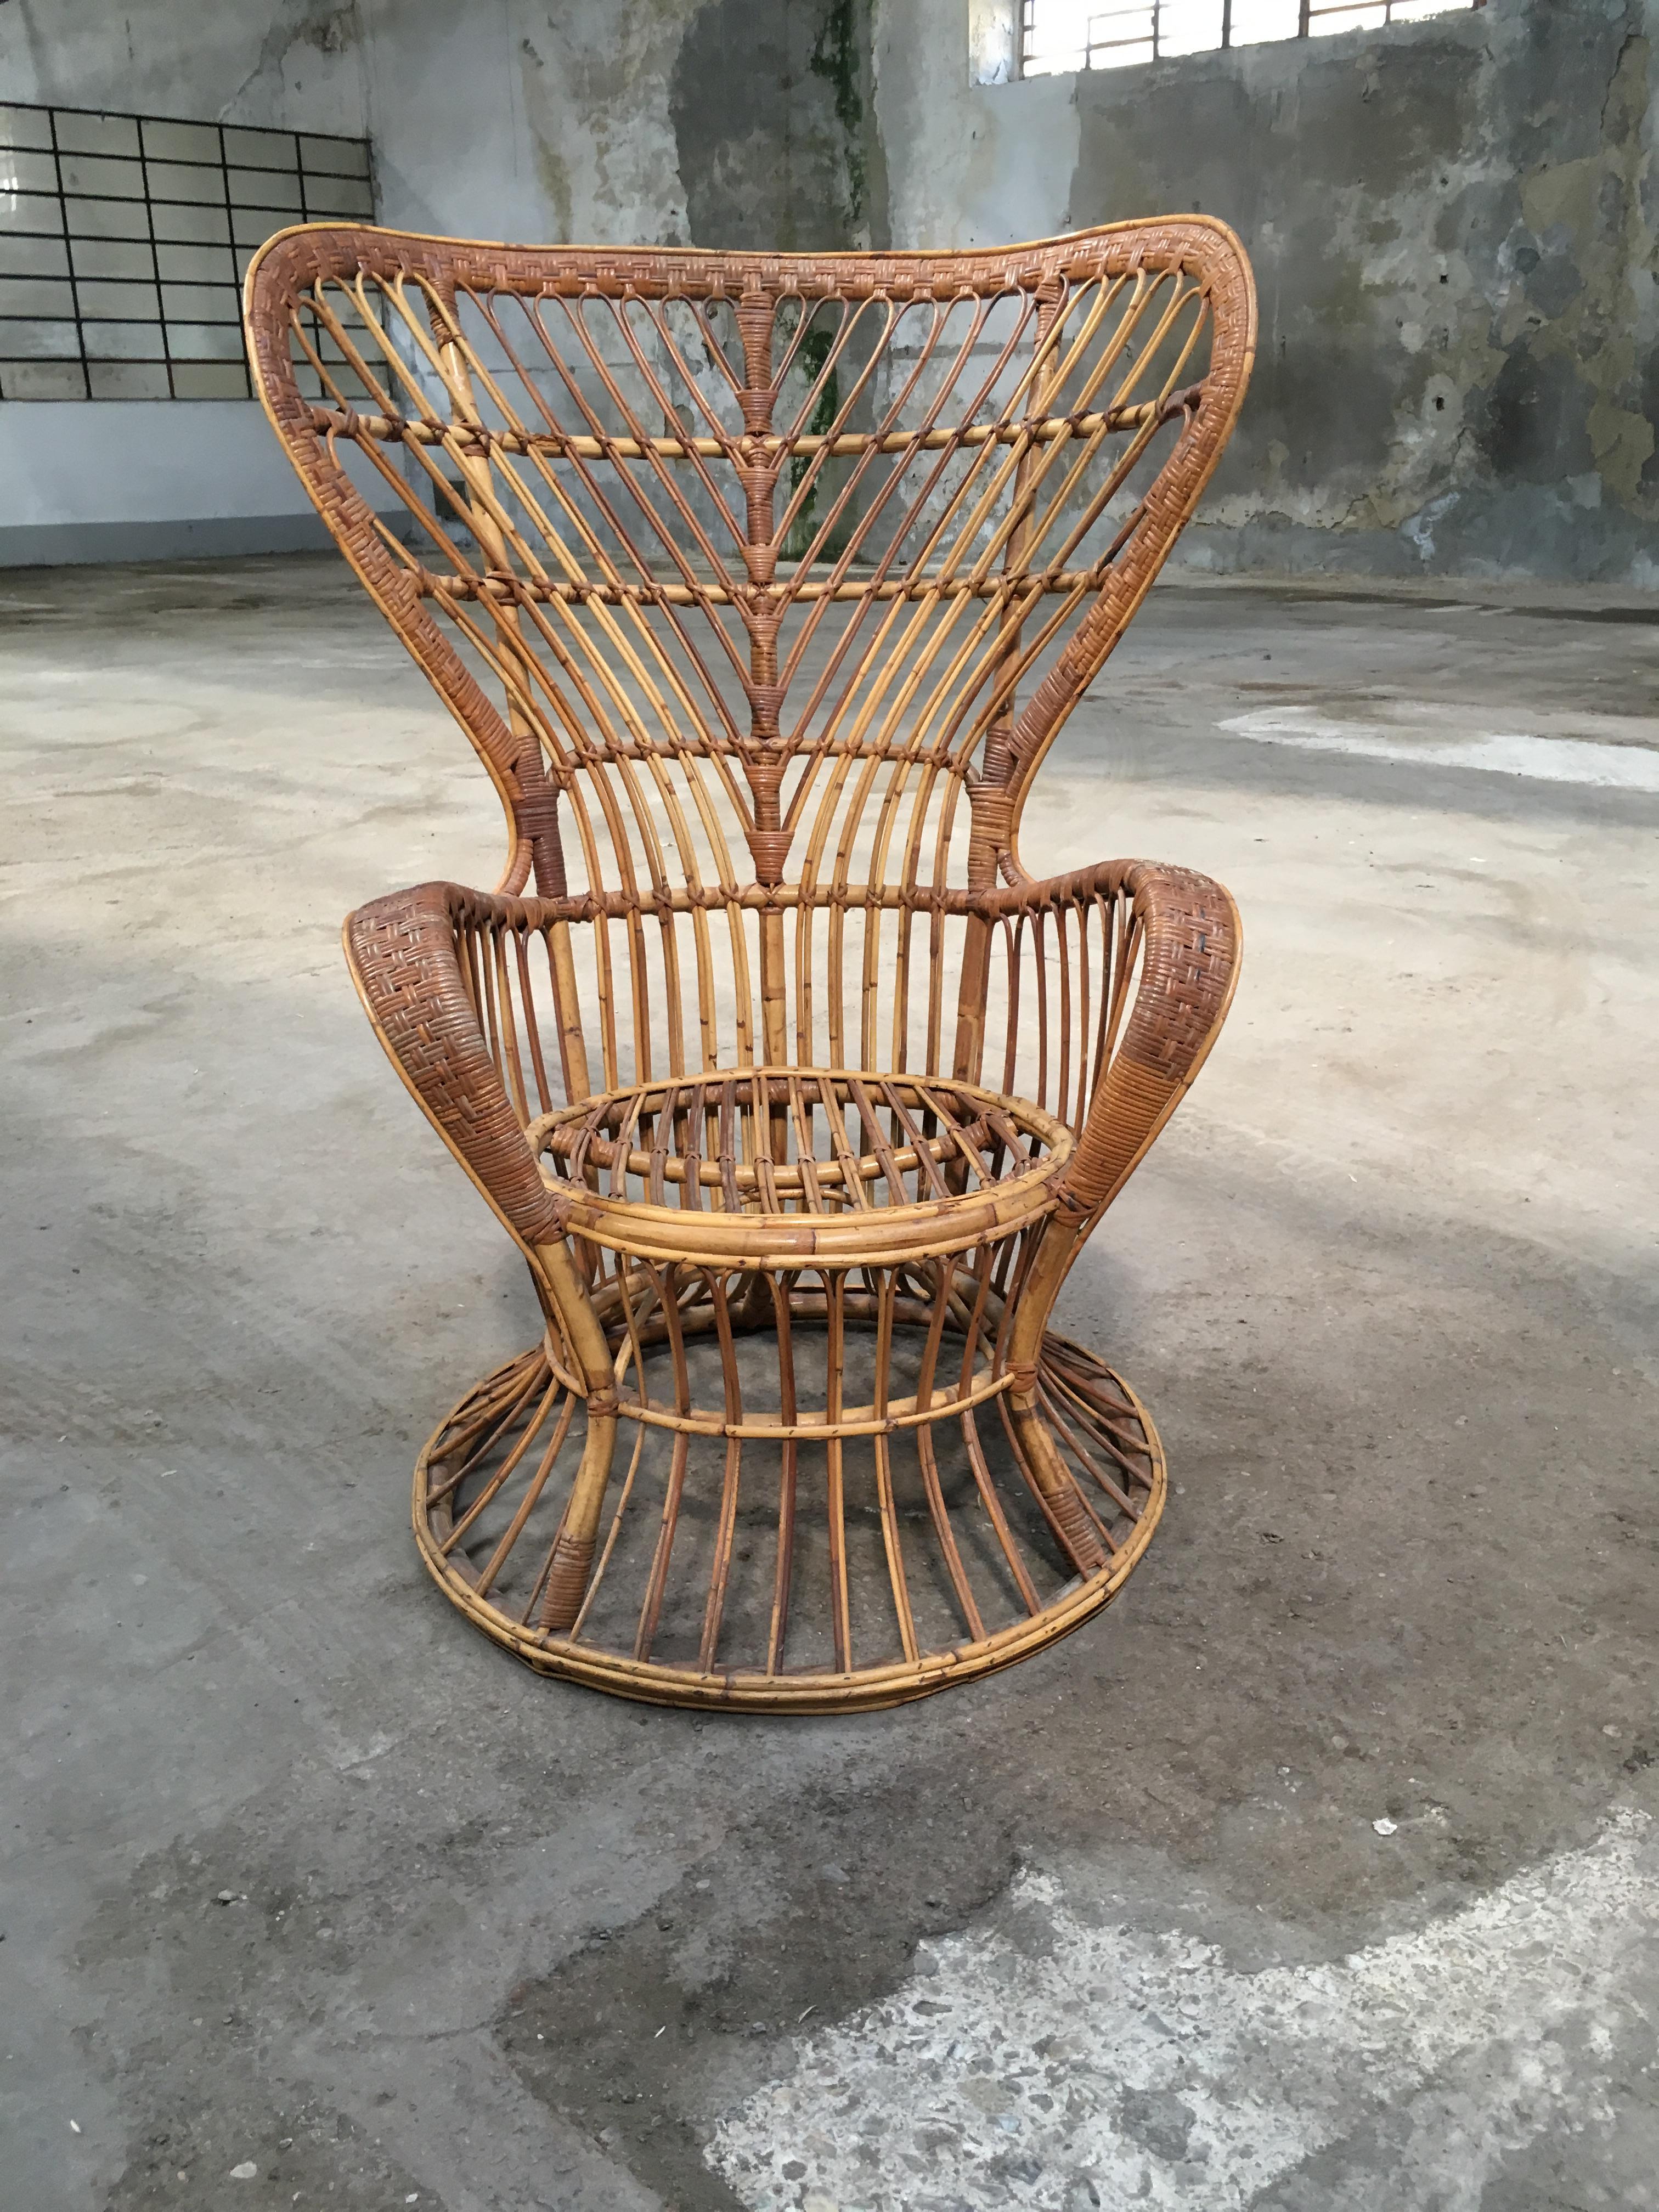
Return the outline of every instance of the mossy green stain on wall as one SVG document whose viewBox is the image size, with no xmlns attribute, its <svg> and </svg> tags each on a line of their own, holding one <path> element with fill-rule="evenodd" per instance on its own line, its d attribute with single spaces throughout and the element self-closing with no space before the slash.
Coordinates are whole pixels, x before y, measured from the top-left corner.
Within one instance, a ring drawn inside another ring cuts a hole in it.
<svg viewBox="0 0 1659 2212">
<path fill-rule="evenodd" d="M 849 211 L 855 224 L 863 212 L 866 182 L 866 165 L 863 142 L 865 105 L 859 86 L 865 63 L 860 43 L 860 12 L 854 0 L 830 0 L 810 60 L 811 70 L 832 87 L 836 115 L 845 136 L 849 189 Z"/>
<path fill-rule="evenodd" d="M 880 115 L 906 134 L 899 176 L 907 204 L 934 206 L 926 173 L 973 181 L 971 234 L 987 239 L 1198 207 L 1234 223 L 1255 259 L 1263 307 L 1258 364 L 1244 418 L 1188 545 L 1198 556 L 1272 567 L 1288 556 L 1314 566 L 1521 568 L 1544 575 L 1659 575 L 1659 115 L 1652 64 L 1659 0 L 1517 0 L 1390 27 L 1082 74 L 1061 85 L 951 89 L 943 76 L 964 33 L 959 0 L 905 0 L 916 20 L 900 39 L 884 17 Z M 690 6 L 672 88 L 672 120 L 693 240 L 709 244 L 811 249 L 887 243 L 887 190 L 872 48 L 875 0 L 708 0 Z M 1037 191 L 1060 91 L 1078 160 Z M 937 214 L 901 244 L 939 243 Z"/>
<path fill-rule="evenodd" d="M 1620 505 L 1659 517 L 1659 486 L 1644 486 L 1644 475 L 1656 451 L 1655 425 L 1645 411 L 1637 341 L 1640 319 L 1636 288 L 1638 276 L 1650 284 L 1655 241 L 1642 205 L 1649 160 L 1644 126 L 1652 96 L 1650 41 L 1632 35 L 1624 40 L 1602 110 L 1602 144 L 1595 155 L 1556 166 L 1538 167 L 1520 179 L 1521 214 L 1535 237 L 1565 233 L 1565 256 L 1579 282 L 1531 340 L 1540 361 L 1571 363 L 1586 398 L 1583 419 L 1592 463 L 1605 492 Z"/>
<path fill-rule="evenodd" d="M 888 244 L 884 167 L 873 119 L 870 0 L 704 0 L 687 22 L 670 84 L 670 110 L 692 241 L 711 246 L 813 251 Z"/>
<path fill-rule="evenodd" d="M 835 332 L 822 326 L 809 330 L 797 350 L 795 366 L 808 390 L 823 377 L 823 384 L 808 420 L 807 430 L 820 436 L 832 429 L 840 409 L 839 374 L 832 368 L 826 377 L 823 374 L 835 344 Z M 799 558 L 807 551 L 813 532 L 813 520 L 825 479 L 822 466 L 792 527 L 785 550 L 787 558 Z M 811 457 L 797 455 L 790 459 L 789 479 L 792 495 L 799 491 L 811 466 Z"/>
</svg>

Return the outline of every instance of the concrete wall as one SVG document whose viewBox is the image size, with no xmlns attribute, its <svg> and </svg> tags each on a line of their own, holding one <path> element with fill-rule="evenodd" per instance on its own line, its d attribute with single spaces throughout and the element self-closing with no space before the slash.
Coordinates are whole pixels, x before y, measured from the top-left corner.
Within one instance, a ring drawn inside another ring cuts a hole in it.
<svg viewBox="0 0 1659 2212">
<path fill-rule="evenodd" d="M 852 245 L 886 240 L 884 179 L 873 111 L 873 45 L 867 0 L 586 0 L 555 7 L 513 0 L 216 0 L 206 9 L 175 0 L 94 9 L 81 0 L 14 0 L 0 10 L 0 98 L 152 112 L 372 137 L 381 221 L 398 227 L 526 240 Z M 255 404 L 111 406 L 98 402 L 0 405 L 0 454 L 22 457 L 24 490 L 0 521 L 0 562 L 121 558 L 137 550 L 228 552 L 327 542 Z"/>
<path fill-rule="evenodd" d="M 331 543 L 258 404 L 222 402 L 167 401 L 0 404 L 0 479 L 7 487 L 5 520 L 0 526 L 0 567 L 161 558 L 214 557 L 321 548 Z M 348 453 L 344 463 L 366 496 L 381 504 L 382 489 L 375 474 Z M 402 507 L 386 510 L 401 522 Z"/>
<path fill-rule="evenodd" d="M 0 522 L 0 565 L 55 564 L 78 561 L 223 556 L 258 550 L 300 550 L 327 538 L 258 407 L 228 402 L 14 402 L 0 404 L 0 471 L 7 488 L 3 522 Z"/>
<path fill-rule="evenodd" d="M 885 239 L 885 184 L 874 121 L 872 0 L 217 0 L 206 10 L 179 0 L 94 9 L 82 0 L 11 0 L 0 12 L 0 98 L 118 107 L 373 137 L 383 220 L 394 225 L 519 240 L 845 245 Z M 957 34 L 957 75 L 966 73 L 965 20 Z"/>
<path fill-rule="evenodd" d="M 123 15 L 67 0 L 15 0 L 0 10 L 0 96 L 112 105 L 372 135 L 383 221 L 421 228 L 528 239 L 813 246 L 1000 241 L 1121 216 L 1200 205 L 1235 222 L 1255 256 L 1264 305 L 1261 360 L 1244 424 L 1185 557 L 1218 568 L 1522 574 L 1659 584 L 1653 59 L 1659 0 L 1506 0 L 1411 26 L 1021 84 L 971 84 L 969 49 L 982 58 L 1002 0 L 219 0 L 205 11 L 167 0 Z M 65 557 L 65 545 L 122 550 L 96 524 L 211 522 L 221 550 L 308 531 L 301 495 L 266 466 L 268 434 L 255 409 L 155 404 L 154 466 L 118 500 L 80 457 L 92 405 L 12 408 L 11 446 L 33 455 L 33 517 L 0 524 L 0 557 Z M 184 419 L 213 415 L 211 453 Z"/>
<path fill-rule="evenodd" d="M 214 556 L 326 544 L 328 538 L 255 403 L 150 402 L 0 404 L 0 451 L 9 495 L 0 515 L 0 565 L 191 554 Z M 88 6 L 74 0 L 13 0 L 0 10 L 0 98 L 273 125 L 362 136 L 366 129 L 368 82 L 349 10 L 271 5 L 270 0 L 216 0 L 207 8 L 173 4 Z"/>
<path fill-rule="evenodd" d="M 1659 585 L 1659 461 L 1654 454 L 1659 329 L 1656 302 L 1655 50 L 1659 10 L 1653 0 L 1508 0 L 1413 24 L 1025 83 L 981 87 L 939 66 L 940 52 L 962 39 L 966 0 L 915 0 L 883 11 L 878 52 L 878 112 L 896 237 L 988 242 L 1167 209 L 1200 207 L 1234 223 L 1254 255 L 1262 298 L 1261 350 L 1243 423 L 1183 557 L 1220 568 L 1526 574 Z"/>
</svg>

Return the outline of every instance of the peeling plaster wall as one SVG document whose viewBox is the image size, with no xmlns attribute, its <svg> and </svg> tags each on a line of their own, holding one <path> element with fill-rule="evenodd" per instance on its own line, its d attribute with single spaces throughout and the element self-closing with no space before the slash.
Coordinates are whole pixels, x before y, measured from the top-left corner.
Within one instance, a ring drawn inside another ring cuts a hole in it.
<svg viewBox="0 0 1659 2212">
<path fill-rule="evenodd" d="M 809 251 L 885 245 L 890 242 L 884 165 L 873 121 L 872 40 L 868 0 L 706 0 L 690 15 L 674 66 L 671 108 L 691 240 L 703 244 Z"/>
<path fill-rule="evenodd" d="M 878 116 L 887 146 L 893 228 L 898 242 L 1000 240 L 1133 215 L 1200 206 L 1236 225 L 1255 260 L 1263 310 L 1258 368 L 1241 429 L 1181 557 L 1217 569 L 1531 575 L 1659 586 L 1659 315 L 1654 297 L 1659 185 L 1653 168 L 1659 0 L 1510 0 L 1412 25 L 1013 85 L 975 87 L 939 59 L 965 40 L 966 0 L 917 0 L 884 11 L 878 45 Z"/>
<path fill-rule="evenodd" d="M 1510 0 L 1413 25 L 1021 84 L 970 86 L 969 0 L 220 0 L 206 9 L 164 0 L 118 15 L 70 0 L 15 0 L 0 10 L 0 94 L 371 135 L 384 221 L 416 228 L 540 240 L 811 246 L 1001 241 L 1121 216 L 1200 205 L 1236 223 L 1256 260 L 1263 306 L 1261 354 L 1243 426 L 1182 557 L 1218 568 L 1529 574 L 1659 585 L 1654 128 L 1659 0 Z M 123 492 L 107 478 L 113 420 L 90 437 L 84 405 L 0 409 L 0 446 L 21 496 L 0 526 L 0 559 L 109 556 L 154 520 L 158 550 L 230 550 L 305 541 L 313 526 L 255 410 L 167 404 L 135 410 L 149 457 Z"/>
<path fill-rule="evenodd" d="M 29 403 L 0 403 L 0 457 L 9 493 L 0 519 L 0 565 L 288 550 L 326 543 L 325 533 L 255 404 L 230 402 Z M 214 0 L 208 7 L 162 0 L 117 10 L 72 0 L 15 0 L 0 10 L 0 98 L 172 114 L 362 135 L 368 94 L 358 9 L 266 0 Z"/>
<path fill-rule="evenodd" d="M 540 240 L 684 237 L 686 216 L 668 107 L 668 78 L 692 0 L 592 0 L 575 9 L 477 0 L 462 9 L 435 0 L 216 0 L 206 9 L 167 0 L 106 13 L 74 0 L 17 0 L 0 11 L 0 96 L 366 135 L 374 141 L 380 219 L 393 226 Z M 0 562 L 125 558 L 138 553 L 225 555 L 329 543 L 255 404 L 166 402 L 118 409 L 96 403 L 0 405 L 0 448 L 15 495 L 0 524 Z"/>
<path fill-rule="evenodd" d="M 373 137 L 383 220 L 391 225 L 528 240 L 848 246 L 886 238 L 885 178 L 874 126 L 871 0 L 216 0 L 206 9 L 174 0 L 102 13 L 77 0 L 15 0 L 0 13 L 0 97 L 200 116 Z"/>
<path fill-rule="evenodd" d="M 163 112 L 372 137 L 381 221 L 395 227 L 539 241 L 857 246 L 888 238 L 885 173 L 875 128 L 870 0 L 220 0 L 93 9 L 82 0 L 15 0 L 0 10 L 0 98 Z M 113 411 L 99 403 L 0 405 L 0 452 L 17 494 L 0 525 L 0 562 L 129 557 L 136 551 L 222 553 L 326 542 L 255 405 L 171 403 Z M 127 441 L 143 465 L 120 466 Z"/>
</svg>

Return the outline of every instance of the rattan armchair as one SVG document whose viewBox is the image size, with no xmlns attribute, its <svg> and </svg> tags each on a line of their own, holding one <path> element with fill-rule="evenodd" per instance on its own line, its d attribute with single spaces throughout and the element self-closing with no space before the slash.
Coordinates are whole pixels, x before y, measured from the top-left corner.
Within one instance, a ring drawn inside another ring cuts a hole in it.
<svg viewBox="0 0 1659 2212">
<path fill-rule="evenodd" d="M 1048 1328 L 1066 1271 L 1204 1061 L 1237 979 L 1238 918 L 1227 892 L 1199 874 L 1136 860 L 1044 876 L 1020 852 L 1021 812 L 1045 755 L 1147 591 L 1231 432 L 1254 351 L 1253 284 L 1232 234 L 1196 216 L 1110 227 L 998 252 L 814 255 L 520 247 L 310 225 L 270 240 L 248 275 L 248 341 L 265 410 L 347 559 L 473 743 L 505 808 L 506 866 L 494 891 L 435 882 L 371 902 L 346 922 L 346 951 L 365 1009 L 398 1074 L 526 1258 L 545 1324 L 540 1340 L 468 1390 L 418 1457 L 414 1525 L 429 1571 L 468 1618 L 536 1668 L 641 1699 L 811 1712 L 892 1704 L 1001 1667 L 1075 1627 L 1116 1593 L 1147 1545 L 1165 1497 L 1164 1458 L 1146 1408 L 1097 1354 Z"/>
</svg>

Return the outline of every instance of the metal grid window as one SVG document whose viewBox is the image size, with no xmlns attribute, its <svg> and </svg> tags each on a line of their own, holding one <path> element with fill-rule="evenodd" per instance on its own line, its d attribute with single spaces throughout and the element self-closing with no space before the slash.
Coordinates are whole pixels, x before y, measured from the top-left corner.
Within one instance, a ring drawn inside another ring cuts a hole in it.
<svg viewBox="0 0 1659 2212">
<path fill-rule="evenodd" d="M 1375 27 L 1481 7 L 1486 0 L 1141 0 L 1141 4 L 1097 6 L 1091 0 L 1022 0 L 1021 74 L 1029 76 L 1131 65 L 1170 57 L 1232 46 Z"/>
<path fill-rule="evenodd" d="M 88 110 L 0 103 L 0 399 L 245 399 L 252 396 L 241 332 L 240 283 L 254 251 L 270 234 L 301 220 L 373 216 L 370 146 L 359 139 Z"/>
</svg>

